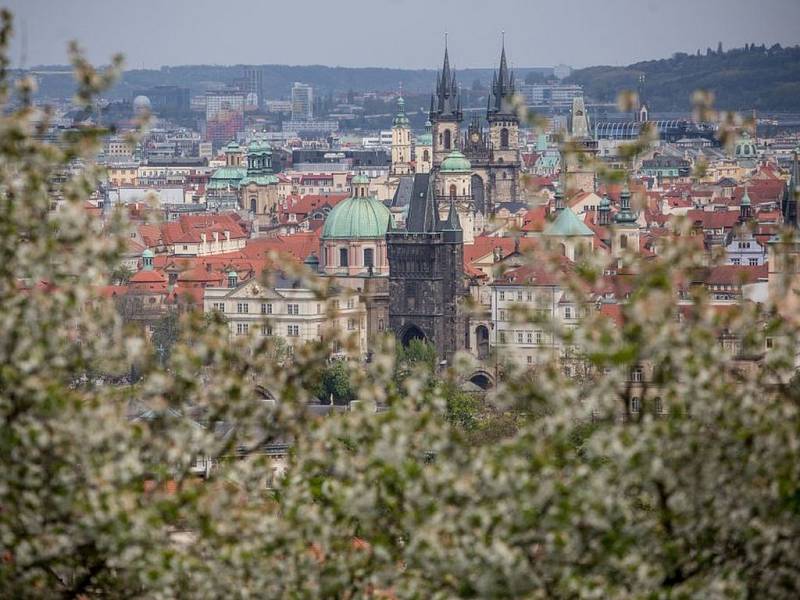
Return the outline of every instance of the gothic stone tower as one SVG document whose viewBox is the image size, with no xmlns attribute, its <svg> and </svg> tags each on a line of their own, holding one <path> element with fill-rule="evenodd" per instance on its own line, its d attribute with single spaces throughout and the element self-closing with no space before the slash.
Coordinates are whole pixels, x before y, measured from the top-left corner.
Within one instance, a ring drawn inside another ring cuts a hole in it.
<svg viewBox="0 0 800 600">
<path fill-rule="evenodd" d="M 447 218 L 443 221 L 439 218 L 434 195 L 434 184 L 431 180 L 423 197 L 412 197 L 404 230 L 388 230 L 387 235 L 388 257 L 390 270 L 389 283 L 389 325 L 401 344 L 406 345 L 414 338 L 427 340 L 434 345 L 440 360 L 446 360 L 450 363 L 455 352 L 463 348 L 465 337 L 465 322 L 458 303 L 463 293 L 463 235 L 454 204 L 450 207 Z"/>
<path fill-rule="evenodd" d="M 492 162 L 491 177 L 493 185 L 492 199 L 496 203 L 513 201 L 517 199 L 520 168 L 519 141 L 519 118 L 516 112 L 514 103 L 515 87 L 514 75 L 508 68 L 505 49 L 503 44 L 499 70 L 494 76 L 488 102 L 487 117 L 489 124 L 489 137 L 492 149 Z"/>
<path fill-rule="evenodd" d="M 438 168 L 449 153 L 458 147 L 460 139 L 460 126 L 463 116 L 456 80 L 455 73 L 451 72 L 447 47 L 445 47 L 443 67 L 437 79 L 436 93 L 431 97 L 430 120 L 433 126 L 432 136 L 433 148 L 433 169 Z"/>
</svg>

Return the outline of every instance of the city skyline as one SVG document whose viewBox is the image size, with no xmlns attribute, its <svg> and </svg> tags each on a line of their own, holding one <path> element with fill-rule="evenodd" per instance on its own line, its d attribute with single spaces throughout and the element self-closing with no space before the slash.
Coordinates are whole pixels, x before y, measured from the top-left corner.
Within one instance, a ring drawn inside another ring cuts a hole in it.
<svg viewBox="0 0 800 600">
<path fill-rule="evenodd" d="M 51 19 L 52 3 L 41 0 L 13 1 L 6 3 L 16 17 L 16 33 L 11 46 L 12 67 L 66 63 L 68 41 L 78 40 L 92 62 L 103 64 L 117 51 L 126 56 L 126 68 L 135 69 L 187 64 L 274 64 L 361 67 L 383 66 L 408 69 L 436 68 L 446 32 L 455 68 L 486 68 L 500 47 L 503 30 L 510 58 L 516 67 L 618 65 L 668 57 L 675 52 L 693 52 L 721 42 L 725 48 L 754 43 L 793 45 L 800 41 L 794 26 L 800 18 L 800 3 L 784 0 L 732 5 L 724 0 L 709 0 L 698 6 L 689 0 L 665 3 L 610 0 L 601 4 L 573 0 L 555 4 L 509 0 L 488 4 L 474 0 L 444 0 L 434 5 L 417 0 L 385 0 L 377 4 L 354 0 L 337 5 L 317 2 L 300 16 L 291 6 L 271 6 L 242 0 L 227 3 L 226 8 L 235 18 L 219 19 L 220 6 L 207 0 L 163 4 L 148 0 L 137 2 L 81 0 L 60 5 L 59 19 Z"/>
</svg>

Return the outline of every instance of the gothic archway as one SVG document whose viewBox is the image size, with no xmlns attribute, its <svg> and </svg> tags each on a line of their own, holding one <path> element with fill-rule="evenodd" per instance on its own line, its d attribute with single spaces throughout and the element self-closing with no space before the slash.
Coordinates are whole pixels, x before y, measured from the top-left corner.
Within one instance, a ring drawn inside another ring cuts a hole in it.
<svg viewBox="0 0 800 600">
<path fill-rule="evenodd" d="M 404 347 L 408 346 L 412 340 L 416 339 L 424 341 L 426 340 L 426 335 L 419 327 L 413 324 L 411 324 L 404 327 L 400 332 L 399 336 L 401 343 Z"/>
<path fill-rule="evenodd" d="M 450 150 L 451 148 L 451 134 L 450 130 L 445 130 L 444 133 L 444 149 L 446 150 Z"/>
<path fill-rule="evenodd" d="M 501 149 L 508 149 L 509 145 L 509 130 L 506 128 L 502 128 L 500 134 L 500 143 Z"/>
</svg>

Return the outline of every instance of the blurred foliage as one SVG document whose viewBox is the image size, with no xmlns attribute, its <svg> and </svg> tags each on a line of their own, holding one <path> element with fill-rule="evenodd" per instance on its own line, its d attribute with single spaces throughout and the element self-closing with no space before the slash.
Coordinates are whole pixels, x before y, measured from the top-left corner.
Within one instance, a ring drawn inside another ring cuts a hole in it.
<svg viewBox="0 0 800 600">
<path fill-rule="evenodd" d="M 702 290 L 685 295 L 681 285 L 706 257 L 680 235 L 647 260 L 625 256 L 630 294 L 616 322 L 594 309 L 569 333 L 551 322 L 549 332 L 579 349 L 570 358 L 584 365 L 580 378 L 567 377 L 557 359 L 530 374 L 512 372 L 483 400 L 461 392 L 462 360 L 442 372 L 424 342 L 396 350 L 388 339 L 368 363 L 328 362 L 333 350 L 352 342 L 335 337 L 283 352 L 272 337 L 232 336 L 217 316 L 188 314 L 179 321 L 180 332 L 163 367 L 141 334 L 124 331 L 121 315 L 98 292 L 98 283 L 118 266 L 125 250 L 124 223 L 116 216 L 102 229 L 82 207 L 99 180 L 93 162 L 102 130 L 82 129 L 59 146 L 41 140 L 49 114 L 23 101 L 11 104 L 6 79 L 0 79 L 0 257 L 0 453 L 6 458 L 0 477 L 0 589 L 7 598 L 648 598 L 796 598 L 800 590 L 800 425 L 796 386 L 797 331 L 791 321 L 751 303 L 714 312 Z M 326 371 L 332 384 L 361 402 L 351 410 L 318 420 L 306 409 Z M 590 307 L 590 285 L 609 266 L 599 255 L 563 280 L 575 302 Z M 74 51 L 80 103 L 90 103 L 119 67 L 98 74 Z M 274 477 L 274 458 L 264 447 L 292 443 L 284 476 Z M 0 63 L 6 65 L 11 18 L 4 11 L 0 39 Z M 742 341 L 750 359 L 719 344 L 720 331 Z M 637 390 L 629 374 L 637 366 L 653 376 Z M 634 393 L 644 408 L 663 402 L 666 411 L 631 410 Z M 119 383 L 134 363 L 139 372 L 135 383 Z M 33 82 L 19 86 L 23 100 Z"/>
</svg>

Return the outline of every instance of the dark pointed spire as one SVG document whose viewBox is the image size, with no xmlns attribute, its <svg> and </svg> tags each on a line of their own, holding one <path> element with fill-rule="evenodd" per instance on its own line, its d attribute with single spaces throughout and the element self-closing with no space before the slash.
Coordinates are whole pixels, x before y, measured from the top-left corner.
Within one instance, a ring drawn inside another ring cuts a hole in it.
<svg viewBox="0 0 800 600">
<path fill-rule="evenodd" d="M 447 38 L 445 38 L 445 49 L 442 69 L 437 76 L 436 91 L 436 103 L 435 110 L 431 111 L 431 118 L 440 117 L 445 120 L 450 120 L 454 119 L 461 121 L 461 111 L 457 108 L 459 104 L 458 100 L 459 92 L 456 80 L 455 72 L 451 69 L 447 44 Z"/>
<path fill-rule="evenodd" d="M 513 97 L 515 92 L 514 77 L 509 68 L 504 41 L 504 31 L 503 33 L 501 53 L 499 71 L 494 72 L 490 94 L 493 104 L 492 108 L 488 112 L 487 116 L 494 115 L 502 116 L 505 119 L 512 118 L 516 118 L 514 107 Z"/>
<path fill-rule="evenodd" d="M 503 33 L 503 37 L 501 55 L 499 73 L 498 78 L 502 85 L 507 82 L 509 76 L 508 71 L 507 61 L 504 43 L 504 31 Z"/>
<path fill-rule="evenodd" d="M 456 231 L 461 230 L 461 226 L 459 217 L 453 200 L 450 200 L 450 204 L 447 218 L 442 228 L 444 230 Z"/>
</svg>

